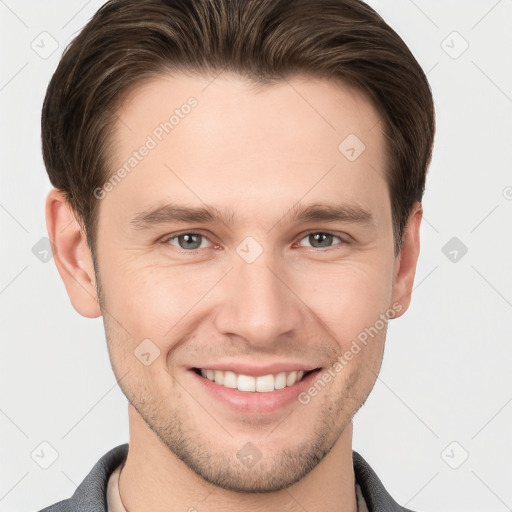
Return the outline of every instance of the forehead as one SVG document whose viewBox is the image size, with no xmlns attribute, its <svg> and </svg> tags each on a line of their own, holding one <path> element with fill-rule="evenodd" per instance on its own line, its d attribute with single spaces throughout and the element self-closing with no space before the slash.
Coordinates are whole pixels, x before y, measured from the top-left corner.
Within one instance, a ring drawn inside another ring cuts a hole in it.
<svg viewBox="0 0 512 512">
<path fill-rule="evenodd" d="M 114 131 L 114 140 L 126 139 L 126 130 L 143 132 L 159 138 L 159 127 L 163 129 L 166 136 L 170 133 L 162 126 L 169 122 L 171 131 L 181 125 L 173 134 L 174 138 L 188 135 L 187 125 L 191 125 L 195 135 L 201 137 L 203 153 L 209 149 L 208 143 L 215 133 L 236 135 L 238 140 L 249 137 L 255 150 L 259 141 L 266 145 L 280 146 L 283 152 L 287 149 L 286 142 L 296 143 L 304 140 L 317 141 L 314 136 L 323 136 L 326 145 L 337 147 L 340 137 L 352 133 L 369 142 L 370 132 L 381 123 L 379 114 L 365 93 L 343 82 L 301 75 L 268 84 L 257 83 L 233 73 L 225 72 L 217 76 L 163 75 L 158 78 L 146 80 L 131 90 L 125 97 L 117 113 L 119 121 Z M 276 132 L 281 136 L 272 140 L 271 135 Z M 186 117 L 191 117 L 192 121 L 181 123 Z M 130 126 L 130 121 L 137 122 L 137 126 Z M 187 105 L 192 103 L 196 104 L 191 109 Z M 300 148 L 304 153 L 307 148 Z"/>
<path fill-rule="evenodd" d="M 112 145 L 111 174 L 123 168 L 122 177 L 108 195 L 108 203 L 113 207 L 137 206 L 141 209 L 149 208 L 155 200 L 164 201 L 179 198 L 192 204 L 206 203 L 221 207 L 228 203 L 251 216 L 257 211 L 271 211 L 278 215 L 283 208 L 292 206 L 297 200 L 354 202 L 375 209 L 388 207 L 385 173 L 385 150 L 380 115 L 366 96 L 354 88 L 325 79 L 296 76 L 271 85 L 257 86 L 237 75 L 222 72 L 219 77 L 167 75 L 145 82 L 128 94 L 117 112 L 118 118 L 111 139 Z"/>
</svg>

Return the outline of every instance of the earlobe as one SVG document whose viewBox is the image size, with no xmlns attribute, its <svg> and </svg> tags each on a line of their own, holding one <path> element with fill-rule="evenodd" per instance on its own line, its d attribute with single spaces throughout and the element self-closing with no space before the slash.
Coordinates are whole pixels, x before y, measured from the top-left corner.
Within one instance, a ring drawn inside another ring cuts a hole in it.
<svg viewBox="0 0 512 512">
<path fill-rule="evenodd" d="M 417 262 L 420 250 L 420 227 L 423 213 L 421 203 L 416 202 L 411 211 L 404 232 L 402 248 L 395 262 L 393 286 L 393 296 L 392 303 L 399 303 L 402 307 L 399 314 L 395 317 L 401 316 L 408 308 L 410 304 Z"/>
<path fill-rule="evenodd" d="M 95 277 L 92 256 L 85 235 L 75 217 L 72 209 L 63 192 L 54 188 L 47 194 L 46 205 L 46 223 L 49 236 L 52 246 L 54 260 L 60 275 L 63 281 L 72 304 L 76 311 L 83 316 L 91 318 L 101 317 L 101 310 L 98 302 Z"/>
</svg>

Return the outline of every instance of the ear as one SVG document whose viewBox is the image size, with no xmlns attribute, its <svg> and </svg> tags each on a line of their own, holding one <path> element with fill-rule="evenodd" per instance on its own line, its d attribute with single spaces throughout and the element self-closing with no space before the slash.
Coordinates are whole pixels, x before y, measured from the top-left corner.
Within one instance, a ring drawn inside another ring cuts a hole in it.
<svg viewBox="0 0 512 512">
<path fill-rule="evenodd" d="M 392 295 L 392 303 L 398 302 L 402 307 L 395 317 L 401 316 L 408 308 L 410 304 L 417 262 L 420 250 L 420 226 L 423 212 L 421 203 L 416 202 L 411 210 L 404 232 L 402 247 L 398 256 L 395 261 Z"/>
<path fill-rule="evenodd" d="M 75 217 L 74 213 L 63 192 L 54 188 L 47 194 L 46 205 L 46 224 L 53 252 L 53 257 L 60 275 L 63 281 L 73 306 L 78 313 L 85 317 L 94 318 L 102 316 L 97 297 L 96 284 L 92 256 L 85 235 Z"/>
</svg>

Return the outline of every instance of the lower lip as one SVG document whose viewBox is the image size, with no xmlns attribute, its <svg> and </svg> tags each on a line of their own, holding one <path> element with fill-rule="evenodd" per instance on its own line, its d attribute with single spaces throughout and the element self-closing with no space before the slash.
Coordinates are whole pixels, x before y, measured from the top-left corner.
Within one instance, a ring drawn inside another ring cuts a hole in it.
<svg viewBox="0 0 512 512">
<path fill-rule="evenodd" d="M 192 377 L 203 389 L 217 400 L 240 412 L 246 412 L 260 414 L 271 413 L 279 410 L 295 402 L 299 402 L 298 396 L 307 389 L 320 371 L 320 369 L 311 372 L 304 377 L 298 382 L 291 386 L 269 392 L 245 392 L 235 389 L 219 385 L 212 381 L 199 375 L 193 370 L 188 371 Z"/>
</svg>

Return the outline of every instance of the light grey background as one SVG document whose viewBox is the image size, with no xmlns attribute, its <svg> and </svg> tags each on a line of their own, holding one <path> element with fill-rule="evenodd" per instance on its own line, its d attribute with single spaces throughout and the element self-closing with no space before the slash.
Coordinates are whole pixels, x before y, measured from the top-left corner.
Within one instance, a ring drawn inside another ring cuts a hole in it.
<svg viewBox="0 0 512 512">
<path fill-rule="evenodd" d="M 397 502 L 418 511 L 512 511 L 512 345 L 511 341 L 512 275 L 512 0 L 477 0 L 371 0 L 373 5 L 405 40 L 427 73 L 434 93 L 438 125 L 434 156 L 428 177 L 422 231 L 422 247 L 411 308 L 403 318 L 391 321 L 382 371 L 370 397 L 355 419 L 354 446 L 371 464 Z M 33 511 L 70 496 L 98 458 L 115 445 L 128 441 L 126 400 L 118 388 L 109 364 L 101 318 L 92 320 L 81 317 L 73 310 L 52 259 L 43 263 L 44 248 L 36 245 L 46 234 L 43 203 L 50 187 L 40 153 L 40 111 L 47 84 L 64 48 L 104 1 L 100 0 L 56 1 L 0 0 L 0 102 L 1 114 L 0 261 L 0 512 Z M 58 453 L 58 458 L 45 470 L 38 465 L 52 462 L 52 450 L 41 442 L 49 443 Z M 455 245 L 442 249 L 455 236 Z M 469 249 L 462 257 L 461 242 Z"/>
</svg>

